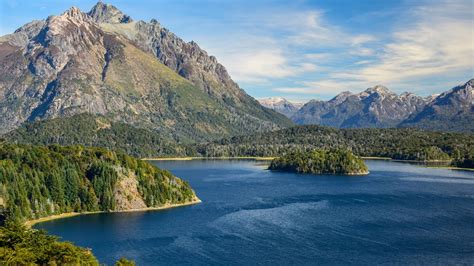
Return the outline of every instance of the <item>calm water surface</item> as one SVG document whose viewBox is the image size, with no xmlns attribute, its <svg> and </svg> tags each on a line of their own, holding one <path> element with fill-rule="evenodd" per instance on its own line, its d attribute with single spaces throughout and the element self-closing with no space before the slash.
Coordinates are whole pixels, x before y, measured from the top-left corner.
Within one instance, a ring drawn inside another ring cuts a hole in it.
<svg viewBox="0 0 474 266">
<path fill-rule="evenodd" d="M 265 165 L 259 162 L 238 160 L 232 161 L 162 161 L 155 163 L 160 167 L 168 169 L 178 176 L 189 181 L 203 202 L 202 204 L 162 211 L 131 213 L 99 214 L 80 216 L 43 223 L 36 226 L 77 244 L 91 248 L 100 261 L 110 265 L 121 256 L 133 259 L 140 265 L 173 264 L 385 264 L 474 264 L 474 172 L 433 169 L 402 163 L 378 161 L 367 161 L 371 175 L 360 177 L 300 175 L 267 171 Z"/>
</svg>

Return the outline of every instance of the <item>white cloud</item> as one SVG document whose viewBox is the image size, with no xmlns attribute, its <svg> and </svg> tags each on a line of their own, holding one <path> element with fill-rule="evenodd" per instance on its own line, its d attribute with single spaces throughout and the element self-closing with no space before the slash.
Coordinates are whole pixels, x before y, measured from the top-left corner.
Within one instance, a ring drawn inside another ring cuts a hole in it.
<svg viewBox="0 0 474 266">
<path fill-rule="evenodd" d="M 225 56 L 220 60 L 226 67 L 229 71 L 234 79 L 243 82 L 252 82 L 263 83 L 270 79 L 286 78 L 295 76 L 309 72 L 315 71 L 319 68 L 316 64 L 307 62 L 291 62 L 286 54 L 282 50 L 277 47 L 253 47 L 250 45 L 245 48 L 235 51 L 227 51 Z"/>
<path fill-rule="evenodd" d="M 363 34 L 352 35 L 335 26 L 329 24 L 324 21 L 324 12 L 317 10 L 306 11 L 286 10 L 271 10 L 270 14 L 264 14 L 257 12 L 254 16 L 246 17 L 241 26 L 242 31 L 230 33 L 224 42 L 214 40 L 203 46 L 218 58 L 221 63 L 225 65 L 231 75 L 237 82 L 256 83 L 265 83 L 277 79 L 296 77 L 303 74 L 327 70 L 322 64 L 334 57 L 334 53 L 324 52 L 302 53 L 302 50 L 309 48 L 334 47 L 340 47 L 349 46 L 347 54 L 360 56 L 373 54 L 372 50 L 363 46 L 377 39 L 373 35 Z M 234 41 L 229 43 L 229 39 Z"/>
<path fill-rule="evenodd" d="M 271 91 L 288 94 L 331 95 L 347 90 L 358 91 L 381 83 L 392 89 L 410 90 L 416 85 L 421 85 L 420 80 L 441 76 L 452 76 L 456 73 L 474 73 L 474 19 L 472 15 L 473 2 L 467 1 L 428 3 L 424 6 L 419 6 L 410 11 L 398 7 L 397 12 L 400 18 L 384 32 L 357 33 L 330 23 L 325 18 L 325 13 L 319 10 L 276 10 L 256 12 L 253 16 L 244 16 L 240 31 L 229 33 L 225 41 L 211 41 L 204 47 L 218 58 L 237 82 L 245 82 L 248 87 L 258 83 L 262 84 Z M 449 82 L 443 83 L 425 82 L 424 86 L 440 89 L 447 84 L 456 85 Z M 287 86 L 283 87 L 278 86 L 283 78 Z M 313 82 L 302 82 L 310 79 L 313 74 Z M 272 84 L 278 84 L 272 89 Z"/>
<path fill-rule="evenodd" d="M 409 22 L 402 23 L 392 34 L 391 40 L 382 46 L 379 52 L 375 55 L 374 50 L 364 48 L 353 50 L 352 53 L 365 56 L 376 55 L 367 60 L 361 60 L 354 63 L 356 67 L 344 70 L 340 69 L 328 74 L 326 78 L 312 82 L 305 83 L 305 89 L 299 89 L 298 93 L 316 94 L 335 93 L 347 90 L 360 90 L 378 84 L 384 84 L 392 87 L 410 89 L 422 79 L 434 79 L 438 76 L 448 76 L 466 72 L 474 76 L 474 19 L 472 15 L 473 3 L 468 1 L 462 3 L 441 2 L 437 5 L 425 6 L 417 8 L 409 14 Z M 432 88 L 440 89 L 447 85 L 444 89 L 457 85 L 447 82 L 426 85 L 425 89 Z M 466 79 L 473 78 L 469 75 Z"/>
<path fill-rule="evenodd" d="M 474 5 L 467 2 L 463 5 L 456 3 L 444 2 L 438 5 L 428 7 L 424 6 L 415 9 L 411 15 L 414 22 L 404 23 L 393 34 L 393 40 L 383 46 L 381 55 L 377 58 L 377 62 L 351 72 L 334 74 L 333 77 L 355 79 L 366 84 L 385 83 L 400 84 L 414 82 L 419 79 L 433 77 L 437 75 L 444 75 L 461 71 L 470 71 L 474 75 L 474 19 L 471 12 Z"/>
</svg>

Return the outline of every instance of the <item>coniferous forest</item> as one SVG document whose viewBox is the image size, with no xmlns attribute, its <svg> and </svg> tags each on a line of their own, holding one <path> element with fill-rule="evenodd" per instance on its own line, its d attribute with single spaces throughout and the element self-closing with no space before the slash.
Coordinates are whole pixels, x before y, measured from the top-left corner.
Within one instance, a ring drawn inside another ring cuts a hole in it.
<svg viewBox="0 0 474 266">
<path fill-rule="evenodd" d="M 88 148 L 81 146 L 40 146 L 5 144 L 0 144 L 0 195 L 9 218 L 19 220 L 29 220 L 56 214 L 72 212 L 113 211 L 118 209 L 133 208 L 133 206 L 117 206 L 117 199 L 121 194 L 126 195 L 128 201 L 136 201 L 143 202 L 142 207 L 156 207 L 165 204 L 183 203 L 191 201 L 196 197 L 188 183 L 174 176 L 170 172 L 159 169 L 144 161 L 136 159 L 122 153 L 112 151 L 102 148 Z M 132 188 L 119 186 L 121 180 L 131 180 L 131 184 L 136 183 L 136 189 L 138 193 L 133 194 L 126 190 Z"/>
<path fill-rule="evenodd" d="M 293 152 L 303 152 L 318 149 L 349 148 L 356 156 L 371 157 L 386 157 L 399 160 L 434 161 L 440 161 L 451 162 L 460 167 L 471 165 L 474 152 L 474 135 L 470 133 L 434 132 L 408 128 L 400 129 L 379 129 L 375 128 L 359 129 L 339 129 L 321 126 L 311 125 L 307 126 L 298 126 L 281 130 L 250 135 L 227 138 L 217 141 L 196 145 L 192 148 L 198 155 L 207 157 L 236 156 L 257 156 L 268 157 L 279 156 Z"/>
<path fill-rule="evenodd" d="M 26 125 L 3 136 L 7 142 L 41 145 L 47 145 L 51 144 L 97 146 L 104 147 L 139 157 L 174 157 L 193 156 L 197 157 L 280 156 L 286 153 L 296 151 L 308 151 L 315 149 L 348 148 L 357 156 L 372 157 L 387 157 L 399 160 L 434 161 L 453 161 L 453 165 L 459 167 L 472 167 L 472 159 L 474 155 L 474 133 L 439 132 L 408 128 L 391 128 L 339 129 L 317 125 L 297 126 L 275 131 L 254 133 L 247 135 L 236 136 L 203 143 L 184 143 L 179 140 L 165 137 L 156 132 L 118 123 L 107 122 L 107 127 L 101 125 L 103 118 L 83 114 L 66 119 L 57 119 L 41 121 Z M 91 125 L 86 127 L 78 125 Z"/>
<path fill-rule="evenodd" d="M 274 170 L 302 173 L 321 174 L 331 174 L 354 175 L 363 175 L 368 174 L 368 169 L 364 161 L 356 156 L 350 151 L 346 149 L 334 149 L 332 150 L 315 150 L 307 152 L 295 152 L 289 153 L 281 157 L 278 157 L 272 160 L 269 169 Z"/>
</svg>

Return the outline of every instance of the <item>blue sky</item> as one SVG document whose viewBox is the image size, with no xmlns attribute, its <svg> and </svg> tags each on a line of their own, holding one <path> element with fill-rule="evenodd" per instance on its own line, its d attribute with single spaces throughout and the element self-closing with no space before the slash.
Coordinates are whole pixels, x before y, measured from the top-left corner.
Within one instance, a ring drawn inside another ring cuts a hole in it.
<svg viewBox="0 0 474 266">
<path fill-rule="evenodd" d="M 228 70 L 234 80 L 251 95 L 257 98 L 276 96 L 282 96 L 292 100 L 303 101 L 314 98 L 327 99 L 342 91 L 357 92 L 380 83 L 398 93 L 409 91 L 425 96 L 444 91 L 474 77 L 474 0 L 456 1 L 375 1 L 359 0 L 305 1 L 301 0 L 289 1 L 224 1 L 212 0 L 162 1 L 140 0 L 130 1 L 112 0 L 104 2 L 113 4 L 134 19 L 148 21 L 153 18 L 185 40 L 194 40 L 210 54 L 215 56 Z M 43 19 L 50 15 L 57 15 L 74 5 L 87 12 L 97 1 L 37 0 L 33 1 L 1 0 L 0 13 L 0 34 L 5 35 L 33 19 Z"/>
</svg>

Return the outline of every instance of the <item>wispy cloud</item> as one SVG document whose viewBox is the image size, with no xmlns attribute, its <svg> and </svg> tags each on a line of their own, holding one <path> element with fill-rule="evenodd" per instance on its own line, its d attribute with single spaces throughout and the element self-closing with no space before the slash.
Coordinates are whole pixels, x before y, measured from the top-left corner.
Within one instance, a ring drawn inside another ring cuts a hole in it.
<svg viewBox="0 0 474 266">
<path fill-rule="evenodd" d="M 270 13 L 256 12 L 255 16 L 244 16 L 238 32 L 228 33 L 225 43 L 218 40 L 207 41 L 206 48 L 216 55 L 229 71 L 232 77 L 239 82 L 250 83 L 269 83 L 275 80 L 296 77 L 312 73 L 323 72 L 327 67 L 322 64 L 335 56 L 334 52 L 304 52 L 314 50 L 319 50 L 323 48 L 332 49 L 336 48 L 346 50 L 346 54 L 354 56 L 366 56 L 374 54 L 373 50 L 364 45 L 376 40 L 375 36 L 367 34 L 351 34 L 338 27 L 326 22 L 324 18 L 324 12 L 320 10 L 313 10 L 307 11 L 303 10 L 272 9 Z M 227 39 L 238 40 L 231 43 L 227 43 Z"/>
<path fill-rule="evenodd" d="M 355 49 L 351 53 L 367 56 L 370 59 L 354 62 L 354 67 L 347 69 L 334 69 L 323 78 L 310 82 L 305 82 L 305 89 L 298 87 L 297 93 L 318 94 L 336 93 L 345 90 L 357 90 L 378 84 L 388 84 L 394 87 L 410 88 L 424 80 L 431 78 L 435 81 L 438 75 L 447 77 L 461 73 L 469 73 L 474 76 L 474 19 L 472 14 L 473 2 L 468 1 L 452 3 L 445 1 L 435 5 L 421 6 L 406 14 L 408 18 L 398 25 L 391 34 L 391 38 L 375 53 L 374 49 L 365 48 Z M 425 89 L 434 88 L 440 89 L 443 84 L 457 85 L 447 82 L 440 84 L 427 82 Z M 466 80 L 473 76 L 465 76 Z"/>
</svg>

